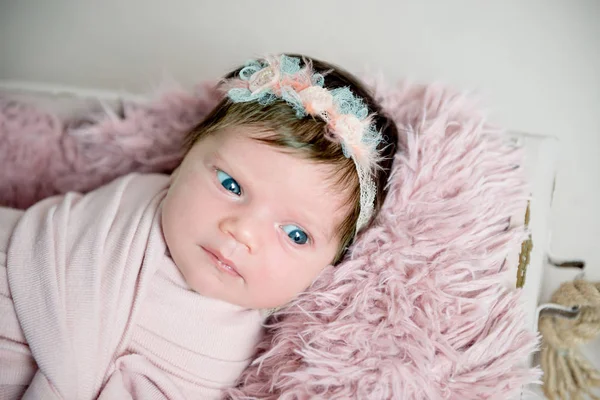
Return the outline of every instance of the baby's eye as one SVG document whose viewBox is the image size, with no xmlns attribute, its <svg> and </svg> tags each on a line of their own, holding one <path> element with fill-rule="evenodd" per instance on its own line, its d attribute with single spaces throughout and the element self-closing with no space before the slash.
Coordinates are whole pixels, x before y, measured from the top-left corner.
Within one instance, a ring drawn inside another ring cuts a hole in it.
<svg viewBox="0 0 600 400">
<path fill-rule="evenodd" d="M 308 235 L 300 228 L 294 225 L 286 225 L 281 227 L 287 235 L 294 243 L 302 245 L 308 243 Z"/>
<path fill-rule="evenodd" d="M 217 177 L 223 187 L 227 190 L 233 193 L 238 196 L 241 195 L 242 189 L 241 191 L 241 186 L 230 176 L 226 173 L 220 170 L 217 170 Z"/>
</svg>

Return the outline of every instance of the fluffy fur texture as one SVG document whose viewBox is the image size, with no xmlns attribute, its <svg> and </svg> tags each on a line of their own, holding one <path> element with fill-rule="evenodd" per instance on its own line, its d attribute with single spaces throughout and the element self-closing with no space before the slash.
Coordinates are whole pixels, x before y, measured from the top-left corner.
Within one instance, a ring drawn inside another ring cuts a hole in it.
<svg viewBox="0 0 600 400">
<path fill-rule="evenodd" d="M 311 398 L 348 399 L 506 399 L 518 397 L 522 385 L 538 379 L 538 372 L 524 365 L 536 345 L 536 336 L 525 328 L 519 292 L 514 289 L 517 265 L 506 261 L 518 251 L 525 232 L 521 224 L 511 223 L 511 216 L 521 214 L 527 198 L 519 151 L 510 145 L 500 130 L 493 129 L 467 98 L 444 87 L 401 84 L 393 88 L 375 85 L 376 93 L 403 133 L 388 197 L 376 224 L 359 237 L 345 262 L 326 271 L 305 294 L 275 315 L 258 349 L 257 358 L 241 377 L 239 387 L 228 392 L 232 398 L 304 399 Z M 214 91 L 201 90 L 194 95 L 174 91 L 146 105 L 125 104 L 122 116 L 115 115 L 85 124 L 64 123 L 36 109 L 4 99 L 0 100 L 0 203 L 24 208 L 44 196 L 72 189 L 86 191 L 128 171 L 170 171 L 182 157 L 179 148 L 184 133 L 215 104 Z"/>
<path fill-rule="evenodd" d="M 182 157 L 183 140 L 186 132 L 200 121 L 216 104 L 220 95 L 211 83 L 198 85 L 193 94 L 183 90 L 171 90 L 162 95 L 159 100 L 146 103 L 122 102 L 119 110 L 115 111 L 111 108 L 61 120 L 52 113 L 16 98 L 8 93 L 0 93 L 0 205 L 24 209 L 41 199 L 51 195 L 74 191 L 86 192 L 133 171 L 146 172 L 170 172 L 178 165 Z"/>
</svg>

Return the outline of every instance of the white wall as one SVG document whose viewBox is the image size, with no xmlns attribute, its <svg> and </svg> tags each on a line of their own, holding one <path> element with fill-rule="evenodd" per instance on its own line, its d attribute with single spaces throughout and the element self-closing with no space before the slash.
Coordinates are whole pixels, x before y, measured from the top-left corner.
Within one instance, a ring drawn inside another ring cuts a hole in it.
<svg viewBox="0 0 600 400">
<path fill-rule="evenodd" d="M 553 251 L 563 256 L 581 257 L 588 261 L 591 277 L 600 277 L 600 59 L 600 0 L 495 1 L 356 1 L 292 1 L 104 0 L 0 0 L 0 80 L 18 80 L 89 88 L 143 92 L 153 88 L 167 75 L 187 84 L 217 76 L 253 55 L 276 51 L 303 52 L 338 63 L 359 73 L 364 65 L 382 69 L 389 78 L 409 77 L 422 81 L 438 80 L 482 92 L 493 107 L 491 115 L 509 129 L 554 135 L 562 140 L 562 149 L 553 216 Z"/>
</svg>

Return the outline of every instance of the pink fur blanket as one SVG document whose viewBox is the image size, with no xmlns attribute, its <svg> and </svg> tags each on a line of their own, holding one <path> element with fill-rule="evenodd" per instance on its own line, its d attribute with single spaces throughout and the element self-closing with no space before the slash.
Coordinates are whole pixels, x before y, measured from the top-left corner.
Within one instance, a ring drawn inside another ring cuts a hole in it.
<svg viewBox="0 0 600 400">
<path fill-rule="evenodd" d="M 393 87 L 374 85 L 376 94 L 402 131 L 401 151 L 397 154 L 388 198 L 376 225 L 359 238 L 346 262 L 322 275 L 313 287 L 274 317 L 257 351 L 256 361 L 243 373 L 238 386 L 227 393 L 232 398 L 304 399 L 308 398 L 359 399 L 507 399 L 519 396 L 523 385 L 538 380 L 539 372 L 525 365 L 536 344 L 536 336 L 525 328 L 519 290 L 515 290 L 516 266 L 515 257 L 525 233 L 523 226 L 510 218 L 521 213 L 527 198 L 519 151 L 509 144 L 502 132 L 491 127 L 469 99 L 445 87 L 399 84 Z M 120 113 L 63 121 L 37 108 L 0 95 L 0 204 L 23 208 L 52 194 L 75 190 L 84 192 L 131 171 L 171 171 L 181 158 L 180 146 L 184 132 L 200 120 L 216 102 L 215 92 L 201 84 L 194 93 L 174 90 L 147 104 L 124 102 Z"/>
</svg>

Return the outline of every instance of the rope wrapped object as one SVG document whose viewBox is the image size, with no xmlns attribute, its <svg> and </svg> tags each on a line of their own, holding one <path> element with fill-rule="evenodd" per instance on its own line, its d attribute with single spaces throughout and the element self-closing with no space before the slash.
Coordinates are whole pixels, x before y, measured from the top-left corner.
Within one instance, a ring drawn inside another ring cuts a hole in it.
<svg viewBox="0 0 600 400">
<path fill-rule="evenodd" d="M 539 329 L 543 337 L 543 345 L 541 353 L 541 365 L 544 372 L 543 388 L 546 396 L 551 400 L 566 399 L 600 399 L 594 392 L 594 388 L 600 388 L 600 373 L 585 357 L 578 347 L 595 339 L 600 333 L 600 282 L 595 283 L 582 280 L 575 281 L 563 283 L 553 295 L 550 302 L 569 307 L 579 307 L 580 312 L 578 318 L 570 320 L 553 316 L 541 316 L 539 323 Z"/>
</svg>

